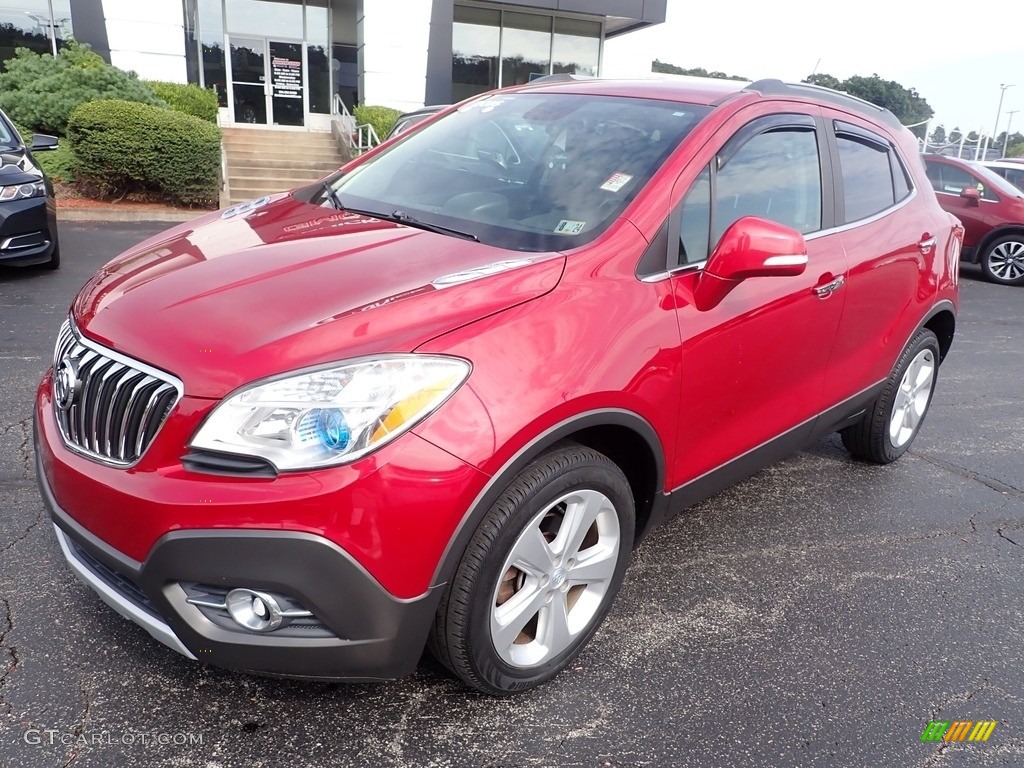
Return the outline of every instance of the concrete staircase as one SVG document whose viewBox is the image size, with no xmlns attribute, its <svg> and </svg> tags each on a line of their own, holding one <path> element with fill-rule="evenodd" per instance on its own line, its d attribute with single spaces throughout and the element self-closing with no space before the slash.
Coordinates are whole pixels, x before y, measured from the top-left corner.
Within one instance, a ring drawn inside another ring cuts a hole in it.
<svg viewBox="0 0 1024 768">
<path fill-rule="evenodd" d="M 329 132 L 314 132 L 286 131 L 269 129 L 222 128 L 224 154 L 226 169 L 226 187 L 222 193 L 221 206 L 231 205 L 300 186 L 325 176 L 340 167 L 348 158 Z"/>
</svg>

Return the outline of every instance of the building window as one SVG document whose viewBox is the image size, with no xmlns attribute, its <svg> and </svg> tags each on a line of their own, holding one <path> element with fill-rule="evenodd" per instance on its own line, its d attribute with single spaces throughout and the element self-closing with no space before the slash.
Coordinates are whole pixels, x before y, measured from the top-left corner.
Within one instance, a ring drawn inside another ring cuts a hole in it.
<svg viewBox="0 0 1024 768">
<path fill-rule="evenodd" d="M 219 107 L 227 107 L 227 89 L 224 45 L 223 8 L 221 0 L 198 0 L 198 32 L 201 44 L 201 69 L 202 79 L 200 84 L 204 87 L 212 89 L 217 93 Z"/>
<path fill-rule="evenodd" d="M 552 74 L 566 73 L 597 77 L 599 68 L 602 29 L 599 22 L 555 17 L 554 22 L 554 36 L 552 46 Z"/>
<path fill-rule="evenodd" d="M 498 87 L 498 56 L 501 32 L 501 11 L 454 6 L 453 45 L 452 96 L 454 101 L 460 101 L 473 95 Z"/>
<path fill-rule="evenodd" d="M 52 53 L 61 49 L 64 41 L 72 34 L 70 0 L 52 0 L 52 17 L 48 0 L 0 0 L 0 62 L 13 58 L 17 48 L 24 47 L 41 54 Z"/>
<path fill-rule="evenodd" d="M 532 80 L 550 73 L 551 55 L 552 17 L 518 13 L 504 13 L 503 19 L 501 47 L 502 63 L 500 87 L 524 84 Z"/>
<path fill-rule="evenodd" d="M 331 65 L 330 28 L 328 0 L 307 0 L 305 26 L 309 97 L 309 109 L 310 113 L 331 114 Z"/>
<path fill-rule="evenodd" d="M 598 76 L 603 30 L 601 22 L 577 18 L 455 5 L 454 12 L 452 69 L 452 97 L 455 102 L 495 88 L 527 83 L 543 75 L 563 73 Z"/>
</svg>

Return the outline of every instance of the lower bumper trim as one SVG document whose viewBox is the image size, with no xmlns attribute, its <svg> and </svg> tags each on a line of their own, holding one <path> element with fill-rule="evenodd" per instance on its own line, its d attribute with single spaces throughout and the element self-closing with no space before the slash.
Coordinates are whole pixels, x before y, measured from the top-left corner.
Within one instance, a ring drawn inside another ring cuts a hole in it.
<svg viewBox="0 0 1024 768">
<path fill-rule="evenodd" d="M 94 590 L 105 603 L 123 617 L 142 627 L 155 639 L 169 648 L 192 660 L 197 659 L 185 646 L 167 624 L 133 603 L 111 588 L 105 581 L 98 577 L 88 565 L 79 558 L 61 528 L 54 523 L 55 534 L 62 551 L 69 565 L 79 580 Z"/>
</svg>

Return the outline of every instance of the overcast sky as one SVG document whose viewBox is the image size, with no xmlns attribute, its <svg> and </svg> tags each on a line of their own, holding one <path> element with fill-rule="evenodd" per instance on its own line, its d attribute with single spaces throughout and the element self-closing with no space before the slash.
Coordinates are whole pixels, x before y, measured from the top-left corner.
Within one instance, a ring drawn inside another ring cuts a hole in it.
<svg viewBox="0 0 1024 768">
<path fill-rule="evenodd" d="M 906 0 L 860 0 L 856 3 L 832 3 L 819 0 L 740 0 L 734 3 L 669 0 L 666 23 L 609 40 L 605 45 L 603 71 L 605 77 L 634 76 L 648 72 L 654 58 L 686 68 L 701 67 L 756 79 L 772 77 L 796 83 L 815 70 L 844 79 L 852 75 L 877 75 L 917 90 L 935 110 L 934 124 L 991 132 L 999 102 L 1001 84 L 1016 84 L 1005 91 L 999 129 L 1006 130 L 1009 110 L 1018 110 L 1010 130 L 1024 132 L 1024 4 L 1019 0 L 993 0 L 977 3 L 948 1 L 911 3 Z"/>
</svg>

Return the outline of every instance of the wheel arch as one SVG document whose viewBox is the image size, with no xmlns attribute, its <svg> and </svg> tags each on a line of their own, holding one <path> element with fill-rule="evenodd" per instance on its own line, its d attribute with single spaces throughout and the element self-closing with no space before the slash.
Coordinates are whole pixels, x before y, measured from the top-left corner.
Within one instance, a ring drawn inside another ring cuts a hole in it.
<svg viewBox="0 0 1024 768">
<path fill-rule="evenodd" d="M 665 457 L 660 438 L 647 420 L 633 412 L 619 409 L 603 409 L 576 415 L 549 428 L 522 447 L 489 481 L 462 518 L 439 563 L 431 583 L 432 587 L 450 580 L 481 520 L 512 480 L 533 460 L 560 443 L 577 442 L 609 457 L 625 474 L 633 493 L 636 509 L 636 526 L 634 545 L 641 540 L 658 517 L 658 501 L 665 483 Z"/>
<path fill-rule="evenodd" d="M 995 240 L 1008 235 L 1018 235 L 1024 238 L 1024 225 L 1016 224 L 1011 224 L 995 228 L 988 232 L 976 246 L 974 254 L 974 263 L 980 264 L 988 248 Z"/>
<path fill-rule="evenodd" d="M 952 344 L 955 332 L 956 322 L 953 306 L 950 302 L 943 302 L 932 309 L 919 328 L 926 328 L 932 331 L 938 339 L 940 352 L 940 363 L 944 360 Z"/>
</svg>

